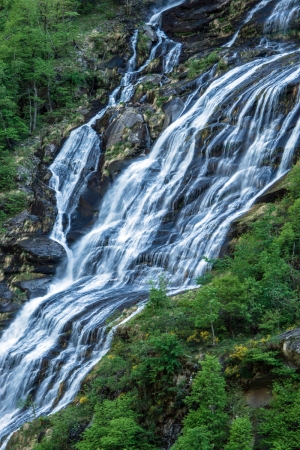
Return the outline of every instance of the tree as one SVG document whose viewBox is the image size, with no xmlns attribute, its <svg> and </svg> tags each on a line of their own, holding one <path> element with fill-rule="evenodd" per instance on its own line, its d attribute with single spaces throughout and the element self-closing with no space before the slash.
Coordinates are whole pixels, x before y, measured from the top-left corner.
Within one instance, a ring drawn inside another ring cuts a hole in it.
<svg viewBox="0 0 300 450">
<path fill-rule="evenodd" d="M 167 290 L 168 285 L 168 281 L 165 275 L 161 274 L 158 278 L 158 285 L 157 285 L 152 281 L 150 281 L 150 287 L 149 298 L 148 307 L 151 309 L 156 309 L 162 307 L 166 305 L 168 301 Z"/>
<path fill-rule="evenodd" d="M 211 450 L 210 440 L 208 431 L 206 427 L 202 426 L 200 427 L 196 427 L 191 429 L 187 429 L 183 435 L 179 437 L 178 441 L 172 446 L 172 450 Z"/>
<path fill-rule="evenodd" d="M 262 437 L 263 444 L 272 450 L 294 450 L 299 449 L 300 435 L 300 392 L 298 386 L 293 384 L 291 380 L 289 380 L 283 383 L 274 383 L 272 392 L 274 397 L 268 409 L 263 410 L 260 415 L 261 422 L 259 428 L 259 433 Z"/>
<path fill-rule="evenodd" d="M 228 417 L 225 411 L 226 403 L 225 380 L 221 373 L 221 366 L 217 358 L 213 356 L 207 355 L 201 365 L 203 369 L 198 372 L 193 382 L 190 396 L 186 397 L 185 402 L 189 406 L 190 410 L 184 421 L 184 425 L 182 438 L 178 442 L 172 450 L 181 450 L 183 443 L 191 440 L 191 436 L 195 436 L 200 433 L 198 439 L 202 439 L 202 446 L 198 449 L 206 450 L 207 446 L 205 439 L 207 438 L 209 442 L 208 448 L 221 448 L 226 437 L 226 429 Z M 193 434 L 190 430 L 194 430 Z"/>
<path fill-rule="evenodd" d="M 183 348 L 175 334 L 171 333 L 165 333 L 160 335 L 149 338 L 140 349 L 140 363 L 135 366 L 133 373 L 133 377 L 140 388 L 142 392 L 141 396 L 145 399 L 152 395 L 155 397 L 155 401 L 165 401 L 167 397 L 168 389 L 174 385 L 174 376 L 178 373 L 182 366 L 180 358 L 183 354 Z"/>
<path fill-rule="evenodd" d="M 132 397 L 125 395 L 113 400 L 106 400 L 101 404 L 96 405 L 94 419 L 91 427 L 86 429 L 83 435 L 83 439 L 80 443 L 76 444 L 76 449 L 81 450 L 134 450 L 138 449 L 145 450 L 155 449 L 152 445 L 147 443 L 147 434 L 145 430 L 137 424 L 137 414 L 131 409 L 132 403 Z"/>
<path fill-rule="evenodd" d="M 72 40 L 69 26 L 70 20 L 77 15 L 76 9 L 77 1 L 67 0 L 13 0 L 6 10 L 7 18 L 2 34 L 3 38 L 0 42 L 0 53 L 2 61 L 0 61 L 0 103 L 2 114 L 0 118 L 0 140 L 3 135 L 9 144 L 11 139 L 19 138 L 20 131 L 24 133 L 25 123 L 27 123 L 27 133 L 36 130 L 39 112 L 42 106 L 51 111 L 57 82 L 55 68 L 55 60 L 66 52 L 66 44 Z M 3 62 L 5 64 L 3 72 Z"/>
<path fill-rule="evenodd" d="M 230 431 L 230 438 L 228 443 L 225 447 L 225 450 L 253 450 L 253 445 L 252 426 L 249 417 L 239 417 L 234 420 L 231 426 Z"/>
<path fill-rule="evenodd" d="M 200 289 L 198 294 L 196 298 L 193 302 L 193 309 L 195 313 L 195 317 L 194 322 L 197 327 L 204 328 L 210 327 L 212 332 L 212 342 L 214 346 L 216 340 L 214 324 L 217 319 L 218 319 L 221 308 L 221 304 L 217 296 L 217 293 L 215 287 L 211 285 L 205 285 Z"/>
</svg>

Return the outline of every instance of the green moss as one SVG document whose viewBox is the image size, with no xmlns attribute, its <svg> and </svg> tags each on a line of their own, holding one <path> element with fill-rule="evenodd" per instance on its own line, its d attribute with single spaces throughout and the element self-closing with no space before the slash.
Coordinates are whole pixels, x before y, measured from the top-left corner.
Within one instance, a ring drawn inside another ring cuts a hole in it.
<svg viewBox="0 0 300 450">
<path fill-rule="evenodd" d="M 198 75 L 206 71 L 220 60 L 220 58 L 217 50 L 216 50 L 203 58 L 193 58 L 188 60 L 185 64 L 186 68 L 189 69 L 188 76 L 189 78 L 193 78 Z"/>
</svg>

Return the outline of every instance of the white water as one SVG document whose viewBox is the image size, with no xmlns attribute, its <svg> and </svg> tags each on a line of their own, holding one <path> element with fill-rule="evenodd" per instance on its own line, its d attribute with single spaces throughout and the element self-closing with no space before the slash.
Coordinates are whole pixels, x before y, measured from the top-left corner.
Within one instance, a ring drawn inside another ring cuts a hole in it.
<svg viewBox="0 0 300 450">
<path fill-rule="evenodd" d="M 70 249 L 65 238 L 84 178 L 81 174 L 96 167 L 100 152 L 99 139 L 90 125 L 106 111 L 101 112 L 88 124 L 74 131 L 51 167 L 53 177 L 51 182 L 56 191 L 59 212 L 52 236 L 66 248 L 69 262 L 65 271 L 59 274 L 45 297 L 34 299 L 27 303 L 0 340 L 0 436 L 5 436 L 29 418 L 30 412 L 17 410 L 17 401 L 31 393 L 37 406 L 38 414 L 46 414 L 61 408 L 74 398 L 83 377 L 107 350 L 108 342 L 105 332 L 105 321 L 114 310 L 142 300 L 146 297 L 148 279 L 155 279 L 162 270 L 168 272 L 173 290 L 192 287 L 195 279 L 206 268 L 202 256 L 217 257 L 232 221 L 248 209 L 259 194 L 272 182 L 290 168 L 294 149 L 299 145 L 300 113 L 299 94 L 295 99 L 287 115 L 282 113 L 281 106 L 288 84 L 300 82 L 300 56 L 298 51 L 256 60 L 235 68 L 215 80 L 213 71 L 199 78 L 195 92 L 188 96 L 184 113 L 162 133 L 149 155 L 134 162 L 118 177 L 104 196 L 98 218 L 92 230 Z M 130 100 L 143 69 L 136 69 L 136 32 L 132 40 L 133 54 L 120 87 L 111 95 L 109 105 Z M 163 53 L 164 67 L 167 72 L 178 60 L 178 46 L 157 29 L 159 40 L 148 59 L 156 57 L 156 49 Z M 63 394 L 56 398 L 62 388 Z"/>
<path fill-rule="evenodd" d="M 292 24 L 295 20 L 299 19 L 300 11 L 300 4 L 299 0 L 287 0 L 279 2 L 275 8 L 273 12 L 269 18 L 266 22 L 265 27 L 265 33 L 267 34 L 286 33 Z"/>
</svg>

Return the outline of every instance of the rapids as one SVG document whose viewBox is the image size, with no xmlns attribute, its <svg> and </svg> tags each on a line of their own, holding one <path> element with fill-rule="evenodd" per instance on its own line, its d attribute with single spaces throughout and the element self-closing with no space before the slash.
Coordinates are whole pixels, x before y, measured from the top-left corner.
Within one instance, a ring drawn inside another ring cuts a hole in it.
<svg viewBox="0 0 300 450">
<path fill-rule="evenodd" d="M 46 296 L 29 301 L 4 333 L 0 342 L 0 438 L 4 438 L 32 416 L 30 410 L 19 410 L 17 402 L 31 394 L 39 415 L 58 411 L 73 399 L 83 378 L 108 350 L 112 334 L 105 333 L 105 321 L 116 309 L 143 302 L 147 296 L 148 282 L 165 270 L 170 280 L 170 289 L 174 291 L 193 287 L 195 278 L 207 268 L 202 256 L 217 257 L 233 220 L 248 210 L 260 194 L 290 169 L 295 149 L 299 146 L 300 124 L 300 94 L 295 96 L 286 115 L 281 111 L 287 88 L 300 82 L 300 51 L 282 46 L 273 54 L 239 65 L 216 78 L 216 67 L 197 79 L 194 92 L 187 97 L 182 115 L 164 131 L 155 143 L 149 155 L 140 157 L 121 173 L 105 194 L 94 227 L 82 238 L 69 248 L 66 237 L 84 182 L 83 172 L 96 166 L 101 153 L 101 141 L 91 125 L 107 111 L 101 111 L 88 123 L 73 131 L 50 169 L 53 174 L 50 185 L 56 192 L 58 215 L 51 237 L 63 245 L 67 253 L 67 262 L 60 268 Z M 152 49 L 148 61 L 140 68 L 136 67 L 137 31 L 132 38 L 132 56 L 120 85 L 111 95 L 108 107 L 130 100 L 147 64 L 158 56 L 162 56 L 164 72 L 170 73 L 179 60 L 181 45 L 170 40 L 159 27 L 161 11 L 156 11 L 149 23 L 156 27 L 159 39 Z M 279 0 L 265 25 L 270 30 L 283 30 L 299 11 L 298 2 L 290 0 Z M 263 0 L 248 17 L 269 1 Z"/>
</svg>

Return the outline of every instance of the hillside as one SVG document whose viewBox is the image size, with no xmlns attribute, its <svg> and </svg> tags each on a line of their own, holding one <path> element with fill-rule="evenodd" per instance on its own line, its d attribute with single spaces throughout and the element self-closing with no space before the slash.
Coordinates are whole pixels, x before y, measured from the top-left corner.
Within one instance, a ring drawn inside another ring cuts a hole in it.
<svg viewBox="0 0 300 450">
<path fill-rule="evenodd" d="M 299 164 L 300 106 L 299 4 L 296 0 L 226 1 L 189 0 L 180 4 L 93 2 L 21 0 L 2 3 L 0 8 L 1 86 L 0 175 L 1 207 L 0 357 L 1 379 L 0 436 L 3 450 L 113 450 L 162 449 L 183 450 L 298 449 L 300 440 L 299 389 L 299 309 L 300 255 L 299 238 L 300 168 Z"/>
</svg>

